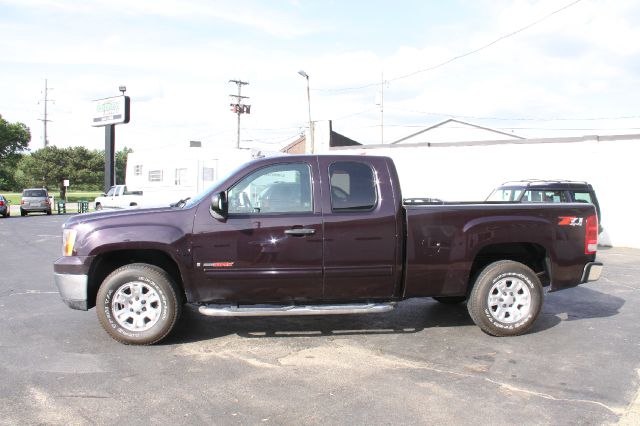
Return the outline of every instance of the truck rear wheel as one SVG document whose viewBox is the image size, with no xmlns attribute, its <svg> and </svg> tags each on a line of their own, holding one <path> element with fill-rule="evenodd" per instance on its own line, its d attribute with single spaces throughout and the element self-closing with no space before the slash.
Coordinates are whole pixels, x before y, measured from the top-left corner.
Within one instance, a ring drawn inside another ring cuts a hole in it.
<svg viewBox="0 0 640 426">
<path fill-rule="evenodd" d="M 511 336 L 523 334 L 529 330 L 537 318 L 542 308 L 543 296 L 542 286 L 536 274 L 527 266 L 518 262 L 506 260 L 492 263 L 483 269 L 476 280 L 467 303 L 467 308 L 472 319 L 485 333 L 495 336 Z"/>
<path fill-rule="evenodd" d="M 121 267 L 112 272 L 103 282 L 99 289 L 96 302 L 98 318 L 102 326 L 112 338 L 124 344 L 147 345 L 160 341 L 170 333 L 177 321 L 181 313 L 182 305 L 179 301 L 178 287 L 164 270 L 156 266 L 142 263 L 136 263 Z"/>
</svg>

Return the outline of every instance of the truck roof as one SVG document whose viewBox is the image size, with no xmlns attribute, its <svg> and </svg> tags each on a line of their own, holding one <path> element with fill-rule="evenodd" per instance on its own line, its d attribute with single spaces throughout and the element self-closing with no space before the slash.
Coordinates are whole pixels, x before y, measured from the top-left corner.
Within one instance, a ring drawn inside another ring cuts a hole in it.
<svg viewBox="0 0 640 426">
<path fill-rule="evenodd" d="M 558 179 L 524 179 L 526 180 L 508 181 L 501 184 L 500 187 L 504 188 L 505 187 L 550 187 L 566 189 L 591 189 L 591 185 L 587 182 L 583 181 L 577 181 Z"/>
</svg>

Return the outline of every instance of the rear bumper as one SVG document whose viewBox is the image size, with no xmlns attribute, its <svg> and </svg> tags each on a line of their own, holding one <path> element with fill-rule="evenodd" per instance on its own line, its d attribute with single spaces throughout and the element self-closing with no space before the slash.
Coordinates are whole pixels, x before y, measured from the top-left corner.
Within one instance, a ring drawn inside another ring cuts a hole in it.
<svg viewBox="0 0 640 426">
<path fill-rule="evenodd" d="M 582 277 L 581 283 L 585 283 L 598 280 L 602 272 L 603 266 L 602 262 L 590 262 L 585 265 Z"/>
</svg>

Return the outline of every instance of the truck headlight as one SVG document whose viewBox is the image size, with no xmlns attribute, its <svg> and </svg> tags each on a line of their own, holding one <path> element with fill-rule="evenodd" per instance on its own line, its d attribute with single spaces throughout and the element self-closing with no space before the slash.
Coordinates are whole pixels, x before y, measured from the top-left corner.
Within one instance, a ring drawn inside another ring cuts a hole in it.
<svg viewBox="0 0 640 426">
<path fill-rule="evenodd" d="M 73 254 L 74 246 L 76 241 L 77 231 L 74 229 L 63 229 L 63 235 L 62 252 L 63 256 L 72 256 Z"/>
</svg>

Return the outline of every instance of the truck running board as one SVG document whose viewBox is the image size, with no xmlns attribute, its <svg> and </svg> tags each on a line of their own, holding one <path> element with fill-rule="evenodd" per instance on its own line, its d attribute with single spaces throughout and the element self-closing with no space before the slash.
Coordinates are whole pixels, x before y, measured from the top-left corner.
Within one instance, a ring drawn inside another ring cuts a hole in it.
<svg viewBox="0 0 640 426">
<path fill-rule="evenodd" d="M 395 302 L 390 302 L 386 303 L 349 304 L 327 305 L 220 305 L 215 304 L 199 306 L 199 312 L 204 315 L 220 317 L 275 316 L 315 315 L 342 314 L 382 313 L 390 311 L 395 308 Z"/>
</svg>

